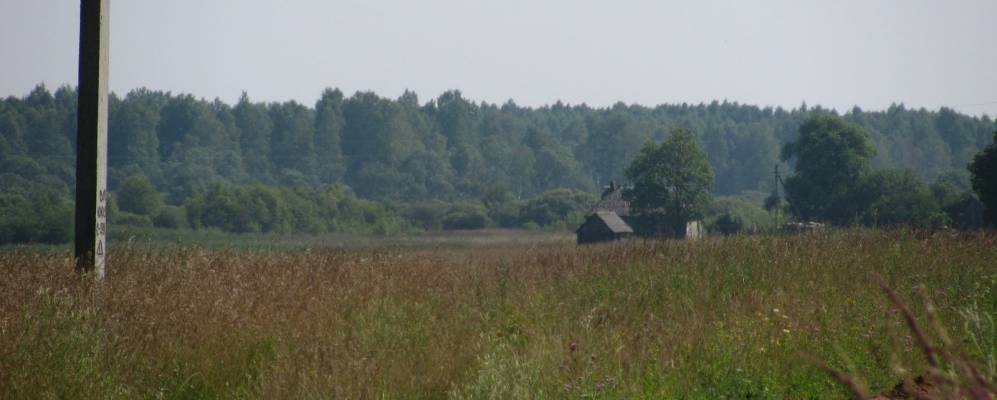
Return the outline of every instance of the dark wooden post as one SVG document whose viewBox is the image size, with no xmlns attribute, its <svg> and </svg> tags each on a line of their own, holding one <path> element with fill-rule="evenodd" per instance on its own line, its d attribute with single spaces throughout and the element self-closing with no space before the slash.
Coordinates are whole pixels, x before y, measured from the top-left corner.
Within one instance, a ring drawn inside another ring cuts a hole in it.
<svg viewBox="0 0 997 400">
<path fill-rule="evenodd" d="M 106 200 L 108 101 L 109 52 L 109 12 L 110 0 L 81 0 L 80 29 L 78 125 L 75 215 L 75 238 L 74 242 L 77 272 L 95 272 L 97 278 L 102 279 L 105 272 L 107 226 L 106 221 Z"/>
</svg>

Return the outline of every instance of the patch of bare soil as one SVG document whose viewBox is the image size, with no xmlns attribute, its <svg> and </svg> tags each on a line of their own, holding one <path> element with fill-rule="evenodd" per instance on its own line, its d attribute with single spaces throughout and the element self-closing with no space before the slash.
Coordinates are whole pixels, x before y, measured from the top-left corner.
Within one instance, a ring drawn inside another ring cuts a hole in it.
<svg viewBox="0 0 997 400">
<path fill-rule="evenodd" d="M 882 393 L 877 396 L 873 397 L 873 400 L 917 399 L 930 399 L 937 398 L 938 391 L 933 384 L 929 382 L 922 376 L 917 376 L 916 378 L 903 380 L 891 389 Z"/>
<path fill-rule="evenodd" d="M 923 376 L 919 376 L 913 379 L 906 379 L 891 389 L 880 394 L 871 400 L 921 399 L 925 400 L 956 399 L 989 400 L 993 400 L 997 399 L 997 395 L 989 388 L 985 385 L 973 386 L 965 386 L 961 387 L 949 385 L 939 385 L 930 381 Z"/>
</svg>

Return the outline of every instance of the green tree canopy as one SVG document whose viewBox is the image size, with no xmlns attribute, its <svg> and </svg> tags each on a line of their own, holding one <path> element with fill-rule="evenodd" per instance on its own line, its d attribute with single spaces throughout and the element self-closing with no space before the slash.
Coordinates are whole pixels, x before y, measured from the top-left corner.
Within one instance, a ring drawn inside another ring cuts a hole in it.
<svg viewBox="0 0 997 400">
<path fill-rule="evenodd" d="M 546 226 L 569 220 L 573 223 L 580 223 L 584 218 L 586 212 L 595 199 L 592 195 L 581 191 L 561 188 L 545 192 L 533 199 L 527 201 L 521 212 L 521 218 L 524 223 L 532 222 L 540 226 Z"/>
<path fill-rule="evenodd" d="M 785 109 L 716 101 L 698 104 L 663 104 L 652 107 L 619 103 L 606 107 L 561 103 L 525 108 L 510 101 L 500 104 L 477 102 L 454 90 L 422 103 L 414 92 L 407 91 L 395 100 L 364 91 L 348 96 L 331 87 L 314 104 L 252 102 L 246 93 L 233 105 L 185 94 L 143 89 L 109 97 L 108 187 L 117 193 L 128 176 L 145 175 L 172 206 L 181 206 L 218 183 L 233 187 L 301 188 L 320 191 L 334 185 L 357 199 L 384 202 L 384 210 L 369 202 L 351 209 L 347 217 L 310 218 L 306 212 L 290 213 L 296 203 L 326 213 L 325 203 L 278 191 L 289 216 L 271 217 L 261 208 L 250 211 L 261 232 L 353 231 L 359 230 L 393 231 L 397 220 L 366 217 L 407 205 L 434 201 L 484 203 L 492 225 L 507 227 L 522 226 L 521 211 L 531 199 L 561 187 L 595 194 L 598 187 L 623 178 L 623 172 L 647 141 L 662 142 L 675 127 L 693 131 L 714 173 L 713 194 L 720 197 L 773 191 L 772 168 L 784 143 L 795 142 L 786 153 L 798 169 L 800 180 L 793 182 L 795 204 L 807 217 L 846 224 L 864 222 L 858 203 L 833 196 L 823 181 L 802 179 L 814 175 L 851 186 L 862 184 L 855 170 L 908 169 L 925 182 L 945 181 L 959 188 L 936 186 L 933 195 L 957 227 L 980 227 L 983 207 L 972 191 L 966 164 L 992 141 L 995 124 L 989 116 L 966 116 L 948 108 L 932 111 L 896 104 L 883 111 L 850 110 L 839 117 L 865 130 L 878 150 L 873 157 L 867 144 L 852 152 L 859 168 L 844 168 L 850 161 L 832 148 L 849 146 L 847 132 L 827 136 L 841 142 L 810 152 L 808 135 L 829 125 L 839 126 L 838 115 L 816 105 Z M 41 85 L 23 96 L 0 98 L 0 193 L 26 197 L 35 190 L 48 189 L 68 199 L 75 185 L 76 89 L 65 85 L 53 92 Z M 130 221 L 163 225 L 255 230 L 254 225 L 221 225 L 198 219 L 198 214 L 165 207 L 147 216 L 126 213 Z M 510 197 L 489 199 L 494 188 L 503 188 Z M 829 161 L 806 164 L 812 153 Z M 831 174 L 810 173 L 818 164 Z M 770 209 L 783 210 L 773 196 Z M 570 218 L 553 223 L 567 226 Z"/>
<path fill-rule="evenodd" d="M 799 130 L 799 139 L 784 146 L 782 154 L 783 161 L 794 161 L 796 174 L 786 180 L 787 198 L 796 217 L 802 220 L 822 220 L 843 225 L 855 217 L 855 210 L 848 198 L 870 170 L 870 158 L 876 154 L 876 150 L 866 131 L 858 126 L 844 121 L 830 114 L 818 114 L 805 120 Z"/>
<path fill-rule="evenodd" d="M 855 191 L 850 202 L 855 205 L 860 223 L 865 226 L 884 227 L 903 225 L 930 227 L 945 225 L 946 218 L 928 187 L 921 179 L 908 170 L 887 169 L 874 172 L 865 177 L 860 185 Z"/>
<path fill-rule="evenodd" d="M 142 175 L 132 175 L 124 180 L 118 193 L 118 204 L 121 211 L 142 215 L 153 215 L 163 203 L 162 196 L 155 188 L 146 176 Z"/>
<path fill-rule="evenodd" d="M 969 168 L 972 175 L 972 185 L 980 200 L 984 205 L 984 212 L 985 218 L 991 226 L 997 226 L 997 130 L 994 133 L 994 141 L 975 157 Z"/>
<path fill-rule="evenodd" d="M 711 189 L 714 179 L 714 175 L 705 155 L 691 132 L 683 129 L 677 129 L 661 144 L 647 143 L 626 170 L 625 175 L 633 187 L 625 192 L 625 197 L 630 201 L 632 213 L 643 216 L 652 223 L 655 233 L 670 233 L 680 236 L 684 235 L 687 222 L 693 220 L 702 218 L 705 207 L 711 202 Z"/>
</svg>

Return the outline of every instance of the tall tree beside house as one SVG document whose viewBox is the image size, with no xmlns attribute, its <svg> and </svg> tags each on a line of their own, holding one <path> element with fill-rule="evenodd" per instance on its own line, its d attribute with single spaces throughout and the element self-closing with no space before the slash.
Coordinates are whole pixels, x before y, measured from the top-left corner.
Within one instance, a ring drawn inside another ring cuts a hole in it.
<svg viewBox="0 0 997 400">
<path fill-rule="evenodd" d="M 997 226 L 997 130 L 994 133 L 994 142 L 988 146 L 974 158 L 973 162 L 969 165 L 969 169 L 972 174 L 972 185 L 980 200 L 984 205 L 984 216 L 991 226 Z"/>
<path fill-rule="evenodd" d="M 848 224 L 860 210 L 855 209 L 855 204 L 850 197 L 870 171 L 870 158 L 876 154 L 876 150 L 866 131 L 860 127 L 830 114 L 822 113 L 808 118 L 800 127 L 798 140 L 784 146 L 782 153 L 783 161 L 794 161 L 795 175 L 785 180 L 785 186 L 787 198 L 796 217 L 801 220 L 821 220 L 839 224 Z"/>
<path fill-rule="evenodd" d="M 644 146 L 631 164 L 626 168 L 625 175 L 633 187 L 625 192 L 624 196 L 630 203 L 631 213 L 641 218 L 649 226 L 641 230 L 651 229 L 649 233 L 668 234 L 680 237 L 684 236 L 688 222 L 702 218 L 704 211 L 712 199 L 711 190 L 714 180 L 714 174 L 706 156 L 690 131 L 676 128 L 666 140 L 659 144 L 649 143 Z"/>
</svg>

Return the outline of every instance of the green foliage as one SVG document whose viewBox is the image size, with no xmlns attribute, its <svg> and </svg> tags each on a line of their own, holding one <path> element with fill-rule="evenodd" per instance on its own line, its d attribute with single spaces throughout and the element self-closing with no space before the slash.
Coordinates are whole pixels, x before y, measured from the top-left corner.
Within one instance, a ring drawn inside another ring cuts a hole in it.
<svg viewBox="0 0 997 400">
<path fill-rule="evenodd" d="M 457 203 L 451 207 L 443 217 L 441 224 L 443 229 L 450 230 L 460 230 L 481 229 L 487 227 L 491 222 L 484 207 L 478 204 L 472 203 Z"/>
<path fill-rule="evenodd" d="M 187 361 L 181 351 L 170 349 L 171 359 L 161 364 L 125 352 L 123 344 L 101 320 L 94 307 L 72 295 L 43 289 L 38 291 L 31 303 L 25 305 L 22 316 L 11 332 L 15 347 L 9 358 L 0 362 L 10 370 L 0 375 L 0 398 L 95 398 L 114 399 L 145 398 L 180 399 L 250 398 L 259 396 L 260 384 L 264 374 L 271 367 L 277 356 L 277 349 L 273 340 L 261 338 L 251 344 L 231 343 L 230 349 L 211 365 L 197 365 Z"/>
<path fill-rule="evenodd" d="M 66 243 L 72 238 L 73 222 L 73 210 L 72 205 L 66 197 L 52 190 L 46 189 L 38 189 L 26 194 L 14 193 L 0 193 L 0 244 L 9 243 Z"/>
<path fill-rule="evenodd" d="M 724 235 L 733 235 L 739 233 L 745 229 L 745 224 L 743 220 L 737 216 L 729 213 L 725 213 L 716 218 L 709 224 L 707 226 L 708 231 L 720 233 Z"/>
<path fill-rule="evenodd" d="M 795 160 L 797 174 L 786 180 L 786 189 L 791 210 L 798 219 L 827 221 L 839 225 L 861 224 L 865 226 L 886 227 L 905 225 L 929 228 L 934 227 L 953 226 L 963 229 L 972 229 L 979 226 L 972 213 L 973 199 L 959 187 L 964 185 L 964 178 L 958 173 L 949 172 L 941 175 L 930 188 L 911 170 L 883 169 L 870 173 L 870 160 L 876 152 L 867 134 L 862 128 L 829 115 L 818 115 L 806 121 L 800 128 L 801 133 L 799 141 L 787 145 L 782 153 L 785 160 Z"/>
<path fill-rule="evenodd" d="M 143 175 L 132 175 L 124 180 L 117 194 L 118 206 L 121 211 L 148 216 L 154 215 L 161 206 L 163 202 L 161 194 L 157 191 L 148 178 Z"/>
<path fill-rule="evenodd" d="M 638 123 L 635 119 L 628 116 L 628 112 L 623 106 L 618 104 L 609 115 L 592 124 L 590 128 L 591 133 L 583 147 L 578 151 L 585 162 L 590 174 L 595 176 L 596 183 L 604 184 L 619 178 L 627 166 L 637 156 L 641 149 L 650 139 L 650 129 Z"/>
<path fill-rule="evenodd" d="M 867 159 L 870 169 L 907 168 L 926 181 L 942 181 L 969 188 L 969 175 L 959 171 L 992 140 L 993 120 L 966 116 L 945 108 L 939 111 L 913 110 L 898 104 L 878 113 L 855 109 L 841 116 L 818 107 L 763 108 L 727 102 L 646 107 L 619 103 L 605 109 L 559 103 L 537 108 L 520 107 L 511 101 L 500 105 L 472 101 L 456 90 L 422 103 L 416 94 L 408 91 L 395 100 L 362 91 L 346 97 L 339 89 L 325 89 L 315 105 L 252 102 L 246 93 L 233 105 L 162 91 L 136 89 L 122 97 L 112 94 L 109 101 L 109 187 L 117 192 L 130 177 L 145 177 L 170 205 L 181 205 L 217 184 L 245 187 L 260 184 L 276 188 L 294 187 L 315 190 L 340 185 L 359 198 L 389 204 L 468 201 L 485 203 L 489 220 L 497 226 L 514 227 L 527 223 L 519 215 L 525 201 L 561 187 L 591 193 L 609 181 L 620 179 L 645 142 L 664 140 L 674 128 L 693 130 L 714 172 L 713 194 L 731 196 L 748 191 L 772 192 L 770 169 L 782 144 L 808 142 L 799 125 L 814 115 L 841 119 L 862 128 L 880 151 Z M 68 197 L 75 182 L 74 158 L 76 90 L 62 86 L 53 93 L 41 84 L 25 96 L 0 99 L 0 192 L 25 196 L 37 190 L 51 190 Z M 288 222 L 317 212 L 304 202 L 300 211 L 287 211 L 293 218 L 276 218 L 277 209 L 253 208 L 270 214 L 255 224 L 235 215 L 223 216 L 226 221 L 246 220 L 224 229 L 270 232 L 341 230 L 363 218 L 353 218 L 344 224 L 310 221 Z M 815 203 L 817 207 L 799 207 L 806 217 L 853 221 L 857 214 L 834 196 L 823 197 L 825 185 L 791 182 L 798 203 Z M 158 213 L 124 199 L 123 211 L 155 217 Z M 495 186 L 504 188 L 510 198 L 496 203 L 485 199 Z M 797 166 L 806 149 L 792 147 Z M 397 229 L 401 226 L 388 223 L 373 230 Z"/>
<path fill-rule="evenodd" d="M 0 365 L 12 362 L 17 367 L 5 383 L 0 385 L 0 398 L 126 398 L 136 396 L 122 381 L 125 372 L 116 357 L 115 348 L 110 343 L 108 332 L 93 322 L 94 310 L 77 307 L 72 296 L 62 293 L 52 293 L 47 290 L 39 290 L 33 305 L 24 309 L 16 330 L 9 332 L 15 340 L 15 348 L 10 360 L 0 361 Z"/>
<path fill-rule="evenodd" d="M 108 142 L 109 185 L 116 188 L 127 177 L 138 175 L 161 177 L 161 160 L 159 152 L 159 140 L 156 129 L 166 100 L 155 92 L 144 89 L 137 89 L 127 94 L 124 100 L 119 100 L 116 96 L 112 96 L 108 119 L 108 136 L 114 139 Z"/>
<path fill-rule="evenodd" d="M 977 197 L 973 194 L 972 190 L 966 190 L 944 181 L 938 181 L 929 186 L 936 203 L 946 215 L 951 227 L 962 230 L 977 230 L 986 226 L 983 210 L 983 205 Z"/>
<path fill-rule="evenodd" d="M 509 188 L 519 199 L 560 187 L 589 191 L 619 177 L 647 140 L 662 140 L 673 127 L 695 131 L 715 173 L 714 194 L 734 195 L 743 190 L 771 191 L 770 170 L 781 144 L 796 141 L 801 122 L 811 115 L 828 113 L 821 108 L 773 109 L 723 102 L 695 105 L 662 105 L 652 108 L 619 104 L 604 109 L 560 104 L 537 108 L 522 108 L 511 102 L 501 105 L 473 102 L 454 90 L 421 105 L 415 93 L 407 92 L 397 99 L 387 99 L 365 91 L 346 97 L 337 89 L 325 89 L 313 108 L 294 103 L 253 103 L 245 93 L 234 106 L 184 95 L 137 88 L 123 97 L 111 96 L 109 122 L 112 140 L 109 144 L 110 186 L 116 189 L 127 176 L 143 174 L 175 205 L 216 181 L 234 184 L 260 183 L 280 186 L 346 184 L 362 198 L 412 201 L 467 199 L 480 200 L 484 190 L 495 184 Z M 854 110 L 840 117 L 863 128 L 881 151 L 869 161 L 874 168 L 908 168 L 930 181 L 963 167 L 991 140 L 993 124 L 989 118 L 972 118 L 945 108 L 937 112 L 907 109 L 898 104 L 882 112 Z M 71 188 L 73 181 L 72 143 L 75 138 L 75 91 L 63 86 L 53 94 L 41 85 L 25 97 L 0 99 L 0 161 L 28 156 L 42 169 L 31 173 L 53 176 Z M 32 180 L 12 165 L 3 164 L 0 169 Z"/>
<path fill-rule="evenodd" d="M 997 130 L 994 133 L 994 141 L 975 157 L 969 167 L 969 169 L 972 174 L 972 185 L 977 194 L 984 205 L 985 218 L 991 226 L 997 226 Z"/>
<path fill-rule="evenodd" d="M 326 89 L 315 107 L 316 112 L 315 119 L 315 149 L 317 157 L 317 173 L 319 182 L 323 184 L 332 184 L 340 181 L 346 169 L 345 159 L 342 153 L 341 146 L 342 131 L 345 121 L 342 113 L 343 93 L 337 89 L 336 90 Z"/>
<path fill-rule="evenodd" d="M 717 197 L 711 202 L 705 212 L 706 230 L 711 233 L 719 233 L 725 235 L 758 232 L 773 228 L 775 222 L 772 216 L 762 208 L 741 199 L 730 197 Z"/>
<path fill-rule="evenodd" d="M 782 149 L 783 160 L 794 161 L 796 174 L 786 180 L 787 199 L 795 216 L 801 220 L 820 220 L 840 224 L 848 224 L 855 215 L 850 198 L 852 193 L 869 172 L 869 161 L 877 152 L 866 131 L 860 127 L 829 114 L 820 114 L 809 118 L 801 125 L 799 138 Z"/>
<path fill-rule="evenodd" d="M 152 222 L 155 227 L 170 229 L 179 229 L 187 227 L 187 218 L 184 208 L 176 206 L 165 206 L 160 208 L 156 214 L 152 219 Z"/>
<path fill-rule="evenodd" d="M 680 237 L 684 235 L 687 222 L 702 218 L 704 212 L 712 197 L 710 189 L 713 183 L 714 175 L 705 155 L 700 148 L 691 132 L 678 128 L 661 144 L 647 143 L 635 160 L 627 168 L 625 174 L 634 187 L 623 194 L 630 202 L 632 213 L 654 221 L 653 232 L 673 234 Z"/>
<path fill-rule="evenodd" d="M 469 249 L 463 247 L 486 236 L 462 232 L 449 235 L 462 241 L 443 245 L 438 234 L 410 249 L 389 238 L 358 250 L 329 247 L 329 241 L 304 242 L 296 252 L 267 246 L 283 239 L 270 236 L 242 251 L 230 247 L 242 238 L 226 235 L 217 249 L 117 246 L 110 281 L 102 284 L 73 275 L 69 252 L 18 248 L 0 252 L 2 334 L 0 338 L 0 398 L 151 398 L 174 399 L 333 398 L 688 399 L 741 398 L 840 399 L 848 393 L 801 353 L 863 380 L 874 394 L 931 368 L 923 355 L 911 349 L 913 337 L 870 276 L 879 275 L 907 302 L 914 317 L 928 327 L 946 326 L 948 340 L 935 340 L 939 354 L 965 355 L 975 362 L 976 374 L 991 383 L 997 375 L 995 236 L 985 233 L 963 235 L 906 231 L 878 232 L 841 230 L 822 235 L 739 236 L 709 241 L 644 241 L 580 248 L 553 235 L 519 232 Z M 920 293 L 926 293 L 935 305 L 923 305 Z M 938 368 L 946 376 L 963 371 Z"/>
<path fill-rule="evenodd" d="M 261 185 L 237 186 L 214 184 L 207 191 L 196 194 L 183 204 L 189 226 L 196 228 L 212 228 L 235 233 L 311 233 L 342 232 L 388 234 L 405 229 L 406 224 L 396 212 L 381 204 L 358 199 L 348 194 L 340 187 L 330 187 L 322 189 L 291 188 L 273 188 Z"/>
<path fill-rule="evenodd" d="M 495 186 L 485 191 L 483 195 L 483 203 L 488 211 L 489 218 L 501 227 L 508 228 L 516 227 L 521 225 L 520 216 L 523 205 L 522 201 L 516 199 L 508 189 L 499 186 Z"/>
<path fill-rule="evenodd" d="M 520 213 L 521 223 L 534 223 L 541 227 L 558 224 L 574 226 L 580 224 L 589 208 L 595 200 L 594 196 L 584 192 L 568 189 L 556 189 L 544 193 L 526 202 Z"/>
<path fill-rule="evenodd" d="M 261 221 L 267 221 L 268 213 L 259 214 L 254 211 L 263 211 L 255 208 L 256 202 L 252 202 L 245 196 L 246 192 L 233 187 L 220 184 L 213 184 L 206 192 L 196 194 L 184 203 L 190 225 L 194 227 L 213 227 L 229 232 L 242 233 L 261 232 Z"/>
<path fill-rule="evenodd" d="M 408 205 L 403 209 L 402 216 L 415 226 L 425 230 L 441 230 L 444 217 L 448 213 L 450 206 L 445 202 L 437 200 L 436 201 L 420 202 Z"/>
<path fill-rule="evenodd" d="M 858 214 L 856 221 L 866 226 L 885 227 L 903 225 L 911 225 L 921 227 L 941 227 L 947 225 L 947 218 L 940 208 L 926 185 L 910 171 L 883 170 L 875 172 L 864 178 L 859 188 L 855 189 L 850 199 Z"/>
</svg>

